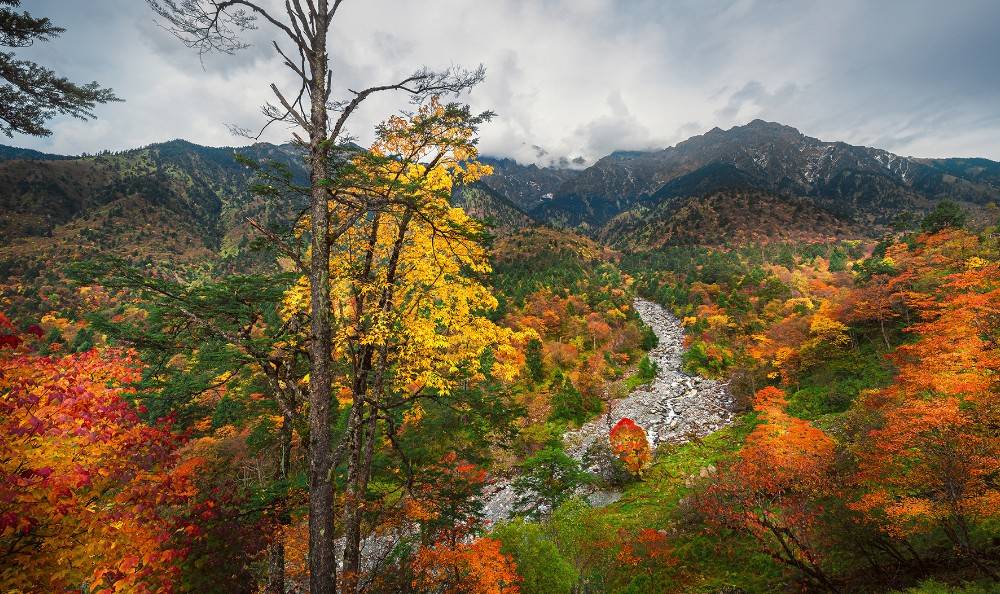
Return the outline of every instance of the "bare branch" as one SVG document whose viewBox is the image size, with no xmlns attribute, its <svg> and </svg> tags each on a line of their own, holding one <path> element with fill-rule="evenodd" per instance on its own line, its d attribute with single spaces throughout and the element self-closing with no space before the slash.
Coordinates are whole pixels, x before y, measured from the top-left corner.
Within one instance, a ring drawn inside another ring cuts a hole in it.
<svg viewBox="0 0 1000 594">
<path fill-rule="evenodd" d="M 308 51 L 307 40 L 293 31 L 290 27 L 275 18 L 258 3 L 247 0 L 146 0 L 152 10 L 168 24 L 165 28 L 185 44 L 202 54 L 213 52 L 232 54 L 249 46 L 238 38 L 242 32 L 256 29 L 256 21 L 259 16 L 284 33 L 298 46 Z"/>
<path fill-rule="evenodd" d="M 331 19 L 334 17 L 343 0 L 335 0 L 333 7 L 329 10 L 328 14 L 328 18 Z"/>
<path fill-rule="evenodd" d="M 293 117 L 298 124 L 305 130 L 309 130 L 309 124 L 303 115 L 296 111 L 280 92 L 276 85 L 273 82 L 270 86 L 272 91 L 287 111 L 289 116 Z"/>
<path fill-rule="evenodd" d="M 297 25 L 296 29 L 300 28 L 308 33 L 311 38 L 315 33 L 311 19 L 308 19 L 302 8 L 299 0 L 293 0 L 291 4 L 289 0 L 285 0 L 286 10 L 293 25 Z M 296 24 L 296 16 L 299 20 L 299 25 Z M 294 3 L 294 13 L 292 9 Z"/>
<path fill-rule="evenodd" d="M 308 273 L 308 267 L 303 260 L 300 253 L 275 233 L 267 229 L 254 219 L 247 217 L 246 220 L 251 226 L 263 235 L 285 255 L 291 259 L 302 273 Z"/>
<path fill-rule="evenodd" d="M 480 83 L 485 77 L 485 68 L 481 65 L 471 71 L 454 67 L 441 71 L 432 71 L 424 67 L 398 83 L 371 87 L 360 91 L 351 91 L 355 95 L 350 101 L 335 103 L 332 108 L 341 112 L 331 131 L 330 139 L 337 140 L 349 118 L 365 99 L 374 94 L 386 91 L 399 90 L 409 93 L 411 103 L 422 103 L 428 96 L 443 94 L 458 94 Z"/>
<path fill-rule="evenodd" d="M 276 41 L 272 41 L 273 46 L 278 54 L 282 57 L 284 64 L 299 76 L 300 78 L 305 79 L 306 75 L 304 69 L 297 65 L 285 54 Z"/>
</svg>

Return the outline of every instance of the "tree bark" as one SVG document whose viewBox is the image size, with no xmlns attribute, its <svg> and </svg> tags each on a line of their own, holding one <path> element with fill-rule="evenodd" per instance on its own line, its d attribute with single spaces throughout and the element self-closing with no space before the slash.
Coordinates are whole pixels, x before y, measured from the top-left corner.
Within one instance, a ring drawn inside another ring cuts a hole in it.
<svg viewBox="0 0 1000 594">
<path fill-rule="evenodd" d="M 265 589 L 266 594 L 285 594 L 285 573 L 284 569 L 285 557 L 285 552 L 281 534 L 278 534 L 275 541 L 269 546 L 268 555 L 268 566 L 267 583 Z M 279 435 L 279 453 L 278 466 L 275 476 L 278 481 L 287 481 L 290 463 L 292 428 L 292 416 L 286 412 L 283 416 L 283 420 Z M 287 523 L 288 510 L 283 507 L 280 512 L 278 525 L 283 526 Z"/>
<path fill-rule="evenodd" d="M 888 352 L 892 350 L 885 328 L 884 320 L 880 316 L 879 320 L 881 332 L 883 338 Z"/>
<path fill-rule="evenodd" d="M 371 473 L 371 467 L 377 430 L 377 410 L 372 408 L 367 419 L 360 426 L 358 432 L 358 448 L 352 464 L 353 472 L 349 477 L 346 497 L 343 523 L 345 535 L 343 573 L 343 592 L 354 592 L 358 590 L 361 573 L 361 542 L 364 498 Z"/>
<path fill-rule="evenodd" d="M 268 568 L 267 583 L 265 589 L 266 594 L 285 594 L 284 573 L 284 547 L 282 542 L 279 540 L 270 545 L 268 552 Z"/>
<path fill-rule="evenodd" d="M 309 135 L 311 254 L 309 275 L 311 312 L 310 320 L 309 433 L 310 462 L 309 477 L 309 541 L 310 593 L 315 594 L 333 594 L 337 591 L 334 518 L 333 454 L 331 444 L 331 350 L 329 265 L 330 261 L 328 195 L 324 182 L 329 176 L 328 112 L 325 104 L 328 66 L 326 40 L 329 23 L 326 0 L 319 0 L 314 23 L 315 29 L 310 50 L 310 78 L 308 82 L 311 103 Z"/>
<path fill-rule="evenodd" d="M 388 364 L 387 344 L 381 347 L 377 369 L 373 362 L 375 355 L 373 346 L 365 345 L 353 388 L 353 401 L 357 420 L 363 420 L 365 403 L 370 391 L 372 372 L 376 374 L 375 388 L 367 423 L 359 423 L 354 433 L 350 435 L 349 465 L 343 522 L 345 530 L 344 569 L 344 592 L 353 592 L 357 591 L 360 563 L 361 522 L 363 518 L 360 507 L 364 499 L 370 473 L 374 442 L 377 431 L 378 400 L 380 396 Z M 387 266 L 385 286 L 377 307 L 378 312 L 389 313 L 392 305 L 399 261 L 414 212 L 408 207 L 401 218 Z M 373 252 L 377 238 L 373 232 L 369 246 L 369 257 Z M 377 217 L 373 224 L 379 224 Z M 367 267 L 365 273 L 367 279 Z"/>
</svg>

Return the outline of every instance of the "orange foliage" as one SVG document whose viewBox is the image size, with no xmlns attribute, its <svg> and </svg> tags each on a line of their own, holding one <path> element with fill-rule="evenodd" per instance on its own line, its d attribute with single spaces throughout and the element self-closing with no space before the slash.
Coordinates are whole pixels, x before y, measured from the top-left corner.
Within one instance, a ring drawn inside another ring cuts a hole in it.
<svg viewBox="0 0 1000 594">
<path fill-rule="evenodd" d="M 455 452 L 447 452 L 439 462 L 424 469 L 416 480 L 409 497 L 404 500 L 404 511 L 408 519 L 422 525 L 422 539 L 425 543 L 443 539 L 454 541 L 461 539 L 478 521 L 475 515 L 477 500 L 486 479 L 486 472 L 477 466 L 459 458 Z"/>
<path fill-rule="evenodd" d="M 767 387 L 758 391 L 755 396 L 754 408 L 761 412 L 764 422 L 756 427 L 748 437 L 739 455 L 740 459 L 735 469 L 751 488 L 769 492 L 778 492 L 791 486 L 803 491 L 818 492 L 821 488 L 833 456 L 834 441 L 822 431 L 806 421 L 788 415 L 785 411 L 787 400 L 783 391 L 774 387 Z"/>
<path fill-rule="evenodd" d="M 815 582 L 827 585 L 828 579 L 822 568 L 816 531 L 819 509 L 816 501 L 822 497 L 828 484 L 833 461 L 834 443 L 830 437 L 807 422 L 790 416 L 784 410 L 787 403 L 784 392 L 770 386 L 757 392 L 754 405 L 765 421 L 755 428 L 740 451 L 737 460 L 710 485 L 698 503 L 710 525 L 747 534 L 755 538 L 765 552 L 778 561 L 798 569 Z"/>
<path fill-rule="evenodd" d="M 605 376 L 607 369 L 607 365 L 604 359 L 598 352 L 587 358 L 586 362 L 582 365 L 580 370 L 573 375 L 573 382 L 576 388 L 585 396 L 589 398 L 595 398 L 600 396 L 604 386 Z"/>
<path fill-rule="evenodd" d="M 193 478 L 202 462 L 199 457 L 179 462 L 174 451 L 177 442 L 167 430 L 143 424 L 125 397 L 123 385 L 137 379 L 137 369 L 129 354 L 109 350 L 57 357 L 46 357 L 0 349 L 0 509 L 0 556 L 3 560 L 0 581 L 3 590 L 60 591 L 87 583 L 89 591 L 169 592 L 186 550 L 174 541 L 178 535 L 195 536 L 199 528 L 186 522 L 184 511 L 197 494 Z"/>
<path fill-rule="evenodd" d="M 633 537 L 621 531 L 622 544 L 617 556 L 617 560 L 624 565 L 641 570 L 650 575 L 667 567 L 677 565 L 677 560 L 674 556 L 673 549 L 668 540 L 665 531 L 646 528 L 641 530 Z"/>
<path fill-rule="evenodd" d="M 513 560 L 501 552 L 498 539 L 481 538 L 469 543 L 462 542 L 455 544 L 445 541 L 421 548 L 415 555 L 412 566 L 415 574 L 412 586 L 419 592 L 440 592 L 444 594 L 517 594 L 520 590 L 518 584 L 520 580 Z"/>
<path fill-rule="evenodd" d="M 545 353 L 552 362 L 561 367 L 570 367 L 575 365 L 580 353 L 577 348 L 571 344 L 554 342 L 547 342 L 544 346 Z"/>
<path fill-rule="evenodd" d="M 919 341 L 899 347 L 893 357 L 899 371 L 895 383 L 885 390 L 868 395 L 861 403 L 861 412 L 873 418 L 871 430 L 857 448 L 859 467 L 855 478 L 864 491 L 854 507 L 883 522 L 885 530 L 899 536 L 940 526 L 961 550 L 970 548 L 968 525 L 971 520 L 997 516 L 1000 511 L 1000 490 L 993 479 L 1000 470 L 1000 443 L 994 429 L 1000 425 L 1000 412 L 996 400 L 1000 363 L 1000 264 L 979 262 L 965 270 L 946 276 L 933 290 L 934 300 L 924 300 L 920 314 L 922 321 L 909 328 L 920 335 Z M 957 241 L 955 233 L 949 233 L 950 241 Z M 931 245 L 941 245 L 939 237 Z"/>
<path fill-rule="evenodd" d="M 650 462 L 651 458 L 649 443 L 644 430 L 630 418 L 623 418 L 610 430 L 609 439 L 612 450 L 624 463 L 632 473 L 637 474 Z"/>
</svg>

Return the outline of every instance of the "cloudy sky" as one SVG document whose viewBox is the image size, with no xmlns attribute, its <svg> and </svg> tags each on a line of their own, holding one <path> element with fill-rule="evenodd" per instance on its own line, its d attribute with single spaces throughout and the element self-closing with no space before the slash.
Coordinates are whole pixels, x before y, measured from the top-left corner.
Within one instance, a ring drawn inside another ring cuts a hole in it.
<svg viewBox="0 0 1000 594">
<path fill-rule="evenodd" d="M 908 156 L 983 156 L 1000 160 L 1000 2 L 990 0 L 919 1 L 671 0 L 346 0 L 332 38 L 336 84 L 343 89 L 392 81 L 420 66 L 486 65 L 489 79 L 464 100 L 500 116 L 482 131 L 482 152 L 545 164 L 581 157 L 590 162 L 614 150 L 665 147 L 716 126 L 726 128 L 759 118 L 788 124 L 819 138 L 880 147 Z M 68 29 L 61 38 L 18 52 L 80 82 L 98 80 L 127 101 L 100 107 L 97 121 L 59 120 L 52 122 L 53 136 L 42 139 L 18 137 L 0 142 L 63 154 L 135 147 L 178 137 L 209 145 L 247 144 L 227 131 L 227 122 L 249 127 L 261 122 L 259 107 L 268 97 L 268 83 L 290 81 L 266 43 L 274 36 L 263 26 L 249 38 L 254 45 L 237 56 L 213 56 L 201 61 L 156 24 L 143 0 L 22 0 L 22 7 Z M 364 140 L 375 122 L 406 104 L 386 96 L 370 104 L 354 121 L 352 132 Z M 285 141 L 289 131 L 276 128 L 267 140 Z"/>
</svg>

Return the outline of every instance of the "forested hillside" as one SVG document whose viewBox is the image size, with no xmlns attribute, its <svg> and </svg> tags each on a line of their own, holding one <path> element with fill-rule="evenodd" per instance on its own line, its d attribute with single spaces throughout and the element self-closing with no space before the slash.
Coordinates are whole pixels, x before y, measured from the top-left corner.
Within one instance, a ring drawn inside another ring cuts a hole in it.
<svg viewBox="0 0 1000 594">
<path fill-rule="evenodd" d="M 968 231 L 961 208 L 946 202 L 916 226 L 873 239 L 831 225 L 825 237 L 793 230 L 804 211 L 790 212 L 787 224 L 748 224 L 755 232 L 724 236 L 725 222 L 699 221 L 693 211 L 676 226 L 648 224 L 643 245 L 608 244 L 535 222 L 507 203 L 507 224 L 496 222 L 488 253 L 450 239 L 433 248 L 415 230 L 408 262 L 433 274 L 475 265 L 485 285 L 471 277 L 434 288 L 450 305 L 427 318 L 436 326 L 423 347 L 444 356 L 448 369 L 400 358 L 399 399 L 377 425 L 385 440 L 373 450 L 361 526 L 365 591 L 438 590 L 444 583 L 468 592 L 649 591 L 773 591 L 786 587 L 857 592 L 962 583 L 965 592 L 990 591 L 996 564 L 995 474 L 1000 468 L 994 415 L 1000 249 L 994 227 Z M 307 587 L 303 402 L 302 282 L 284 258 L 259 252 L 237 276 L 218 263 L 188 277 L 174 272 L 182 258 L 159 270 L 134 254 L 110 258 L 92 259 L 48 280 L 71 300 L 42 299 L 43 313 L 3 322 L 8 461 L 27 460 L 8 469 L 8 566 L 23 569 L 3 576 L 11 588 L 85 581 L 123 588 L 250 592 L 273 577 L 277 558 L 288 590 Z M 569 435 L 660 374 L 646 353 L 658 343 L 632 304 L 636 296 L 660 303 L 680 319 L 685 335 L 680 363 L 688 375 L 725 381 L 735 421 L 710 435 L 677 434 L 651 449 L 642 426 L 624 418 L 580 458 Z M 761 211 L 724 192 L 703 199 L 738 216 Z M 188 263 L 224 262 L 218 243 L 205 240 Z M 339 388 L 338 432 L 350 427 L 352 409 L 346 388 Z M 474 184 L 449 197 L 473 211 Z M 97 501 L 115 520 L 92 515 L 79 501 Z M 470 306 L 493 311 L 485 318 L 453 317 Z M 404 332 L 422 332 L 420 317 L 397 322 Z M 474 223 L 452 207 L 448 225 Z"/>
</svg>

